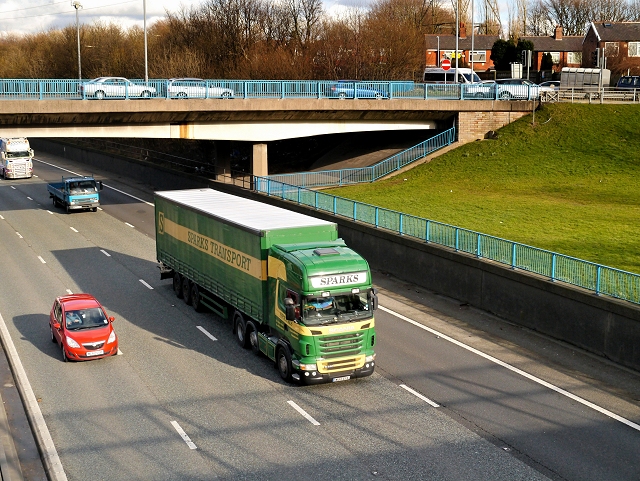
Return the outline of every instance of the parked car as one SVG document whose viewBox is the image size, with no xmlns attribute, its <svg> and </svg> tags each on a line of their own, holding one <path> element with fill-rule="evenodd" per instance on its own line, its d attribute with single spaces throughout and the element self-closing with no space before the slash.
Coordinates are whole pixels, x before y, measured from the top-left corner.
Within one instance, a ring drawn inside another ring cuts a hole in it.
<svg viewBox="0 0 640 481">
<path fill-rule="evenodd" d="M 197 78 L 173 78 L 168 80 L 167 88 L 168 98 L 218 98 L 229 99 L 234 97 L 234 91 L 229 88 L 220 87 L 212 85 L 207 81 Z"/>
<path fill-rule="evenodd" d="M 330 96 L 340 98 L 338 99 L 352 98 L 374 98 L 378 100 L 389 98 L 389 93 L 378 87 L 376 82 L 365 82 L 346 80 L 341 80 L 330 87 Z"/>
<path fill-rule="evenodd" d="M 79 94 L 88 98 L 92 97 L 96 99 L 113 98 L 129 98 L 133 97 L 148 98 L 156 95 L 156 89 L 150 85 L 135 83 L 123 77 L 100 77 L 87 82 L 79 84 Z"/>
<path fill-rule="evenodd" d="M 522 99 L 526 100 L 531 99 L 537 99 L 540 95 L 540 87 L 536 84 L 526 79 L 496 79 L 496 98 L 501 100 Z"/>
<path fill-rule="evenodd" d="M 559 90 L 560 86 L 560 81 L 546 81 L 539 84 L 538 85 L 540 88 L 540 92 L 553 92 Z"/>
<path fill-rule="evenodd" d="M 69 360 L 78 361 L 103 358 L 117 354 L 118 350 L 118 340 L 112 325 L 115 317 L 108 317 L 104 309 L 94 296 L 88 294 L 73 294 L 57 297 L 51 309 L 49 322 L 51 341 L 58 344 L 61 348 L 62 358 L 65 362 Z"/>
<path fill-rule="evenodd" d="M 616 89 L 636 89 L 640 90 L 640 76 L 623 76 L 616 82 Z"/>
</svg>

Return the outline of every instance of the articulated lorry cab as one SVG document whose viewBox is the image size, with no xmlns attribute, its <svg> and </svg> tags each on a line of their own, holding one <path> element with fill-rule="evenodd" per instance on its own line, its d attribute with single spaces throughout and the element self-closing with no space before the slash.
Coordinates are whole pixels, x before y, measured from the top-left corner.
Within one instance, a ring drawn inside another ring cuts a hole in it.
<svg viewBox="0 0 640 481">
<path fill-rule="evenodd" d="M 0 173 L 4 179 L 31 178 L 33 174 L 33 164 L 32 159 L 34 155 L 34 151 L 30 147 L 28 139 L 21 137 L 15 138 L 0 138 Z"/>
<path fill-rule="evenodd" d="M 172 278 L 175 294 L 199 311 L 207 307 L 222 317 L 231 319 L 233 332 L 240 346 L 265 355 L 274 362 L 283 380 L 311 384 L 340 381 L 372 375 L 375 364 L 375 330 L 374 311 L 378 303 L 367 261 L 347 246 L 338 236 L 336 224 L 284 209 L 209 189 L 155 192 L 156 244 L 162 279 Z"/>
</svg>

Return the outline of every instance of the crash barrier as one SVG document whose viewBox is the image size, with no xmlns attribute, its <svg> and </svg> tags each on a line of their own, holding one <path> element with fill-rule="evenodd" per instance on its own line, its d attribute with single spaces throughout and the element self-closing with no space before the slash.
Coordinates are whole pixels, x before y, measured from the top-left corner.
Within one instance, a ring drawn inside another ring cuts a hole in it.
<svg viewBox="0 0 640 481">
<path fill-rule="evenodd" d="M 263 177 L 254 177 L 255 190 L 269 196 L 273 196 L 379 228 L 388 230 L 400 235 L 447 247 L 459 252 L 470 254 L 478 258 L 496 262 L 517 269 L 541 275 L 552 281 L 559 281 L 591 291 L 598 295 L 605 295 L 631 302 L 640 305 L 640 275 L 496 237 L 478 232 L 352 200 L 294 185 L 284 183 Z"/>
<path fill-rule="evenodd" d="M 279 174 L 262 177 L 276 182 L 310 188 L 317 187 L 340 186 L 359 183 L 372 182 L 401 169 L 415 161 L 423 158 L 435 151 L 451 144 L 456 140 L 455 126 L 429 139 L 373 165 L 368 167 L 304 172 L 289 174 Z"/>
</svg>

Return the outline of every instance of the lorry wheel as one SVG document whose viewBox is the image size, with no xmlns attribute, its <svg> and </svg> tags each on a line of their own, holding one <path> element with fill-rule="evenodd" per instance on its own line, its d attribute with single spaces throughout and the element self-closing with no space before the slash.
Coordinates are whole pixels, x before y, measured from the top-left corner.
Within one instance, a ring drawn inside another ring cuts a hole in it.
<svg viewBox="0 0 640 481">
<path fill-rule="evenodd" d="M 236 339 L 241 348 L 245 349 L 247 346 L 246 332 L 246 328 L 244 319 L 242 315 L 239 311 L 236 311 L 233 318 L 234 320 L 233 324 L 236 336 Z"/>
<path fill-rule="evenodd" d="M 201 298 L 198 285 L 194 282 L 191 287 L 191 304 L 192 306 L 196 312 L 202 312 L 203 308 L 203 306 L 201 302 Z"/>
<path fill-rule="evenodd" d="M 183 296 L 182 297 L 184 301 L 187 305 L 191 304 L 191 283 L 188 278 L 184 277 L 183 276 L 182 283 L 182 292 Z"/>
<path fill-rule="evenodd" d="M 94 212 L 97 212 L 98 208 L 97 207 L 93 207 L 91 210 Z"/>
<path fill-rule="evenodd" d="M 258 331 L 253 321 L 248 321 L 246 324 L 245 332 L 248 343 L 251 349 L 255 354 L 259 355 L 260 353 L 258 338 Z"/>
<path fill-rule="evenodd" d="M 276 358 L 277 362 L 277 367 L 279 372 L 282 379 L 287 382 L 291 382 L 292 378 L 292 370 L 291 357 L 289 351 L 284 347 L 279 347 Z"/>
<path fill-rule="evenodd" d="M 183 294 L 182 293 L 182 281 L 181 277 L 179 273 L 175 273 L 173 279 L 173 288 L 175 293 L 178 298 L 181 298 Z"/>
<path fill-rule="evenodd" d="M 70 207 L 68 204 L 66 207 L 66 212 L 69 213 L 70 213 Z"/>
</svg>

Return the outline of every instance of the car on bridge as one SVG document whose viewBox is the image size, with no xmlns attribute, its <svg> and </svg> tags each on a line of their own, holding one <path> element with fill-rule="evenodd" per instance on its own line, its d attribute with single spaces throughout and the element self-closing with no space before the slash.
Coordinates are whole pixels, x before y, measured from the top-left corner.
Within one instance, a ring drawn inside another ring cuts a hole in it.
<svg viewBox="0 0 640 481">
<path fill-rule="evenodd" d="M 540 86 L 526 79 L 518 78 L 511 78 L 507 79 L 496 79 L 496 98 L 502 100 L 510 100 L 514 99 L 525 100 L 531 100 L 539 98 L 540 94 Z"/>
<path fill-rule="evenodd" d="M 363 82 L 352 80 L 341 80 L 330 86 L 330 96 L 342 99 L 369 99 L 373 98 L 377 100 L 385 99 L 389 99 L 389 94 L 383 87 L 382 82 Z"/>
<path fill-rule="evenodd" d="M 213 85 L 211 81 L 206 81 L 199 78 L 170 78 L 167 84 L 167 92 L 169 98 L 177 98 L 181 99 L 192 98 L 215 98 L 230 99 L 234 97 L 234 91 L 229 88 Z"/>
<path fill-rule="evenodd" d="M 101 100 L 107 98 L 149 98 L 156 95 L 156 89 L 150 85 L 133 82 L 123 77 L 100 77 L 80 84 L 78 88 L 78 93 L 84 98 L 93 98 Z"/>
</svg>

